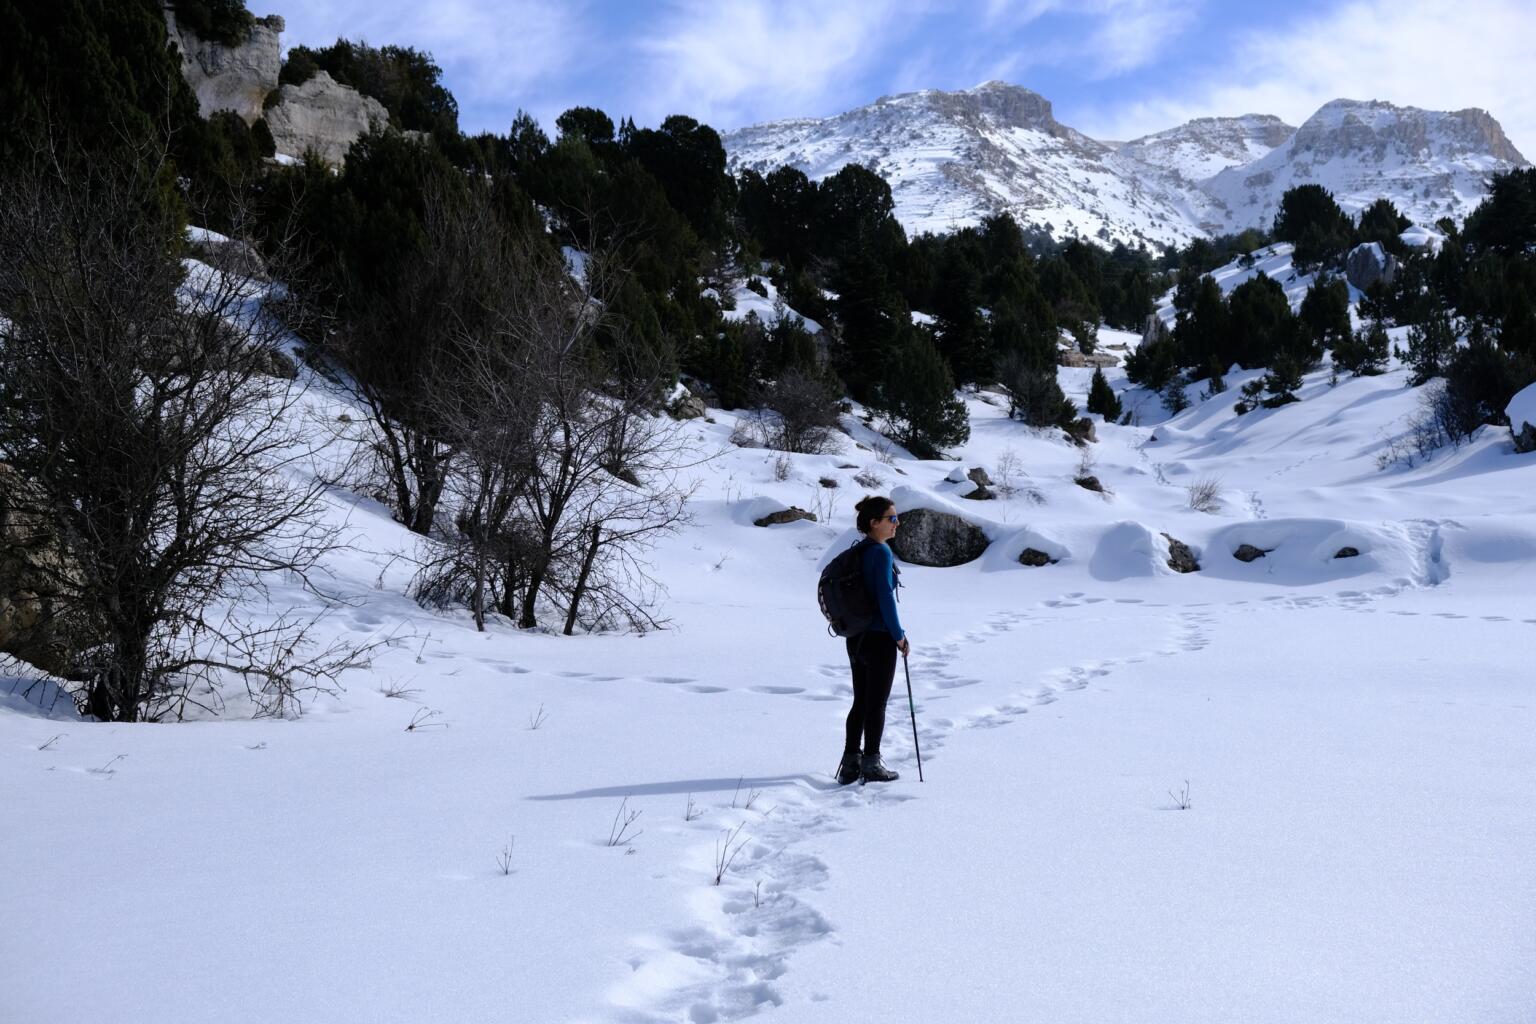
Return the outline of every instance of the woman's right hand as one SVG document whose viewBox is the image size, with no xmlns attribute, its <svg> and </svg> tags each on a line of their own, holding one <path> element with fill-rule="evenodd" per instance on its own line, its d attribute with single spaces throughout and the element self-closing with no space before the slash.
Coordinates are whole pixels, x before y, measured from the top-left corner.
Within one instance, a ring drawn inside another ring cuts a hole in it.
<svg viewBox="0 0 1536 1024">
<path fill-rule="evenodd" d="M 905 636 L 895 644 L 903 657 L 907 656 L 910 650 L 910 642 Z"/>
</svg>

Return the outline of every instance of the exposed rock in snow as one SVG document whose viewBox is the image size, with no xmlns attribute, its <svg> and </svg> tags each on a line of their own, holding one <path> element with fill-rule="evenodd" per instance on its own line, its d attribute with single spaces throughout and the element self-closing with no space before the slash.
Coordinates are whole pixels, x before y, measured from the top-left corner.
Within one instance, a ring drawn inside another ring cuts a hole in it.
<svg viewBox="0 0 1536 1024">
<path fill-rule="evenodd" d="M 170 41 L 176 45 L 182 55 L 182 74 L 198 97 L 200 112 L 204 118 L 219 110 L 232 110 L 250 125 L 263 116 L 263 104 L 268 94 L 277 88 L 281 62 L 280 35 L 285 29 L 284 19 L 276 14 L 257 19 L 246 41 L 237 47 L 228 47 L 217 42 L 203 39 L 178 25 L 172 5 L 166 4 L 164 12 Z"/>
<path fill-rule="evenodd" d="M 1509 420 L 1517 451 L 1524 452 L 1536 451 L 1536 383 L 1532 383 L 1516 394 L 1505 409 Z"/>
<path fill-rule="evenodd" d="M 299 156 L 309 149 L 316 151 L 326 162 L 337 165 L 343 163 L 350 144 L 367 131 L 372 122 L 388 122 L 388 112 L 380 102 L 336 81 L 327 72 L 318 71 L 300 86 L 286 85 L 281 86 L 281 101 L 267 112 L 267 122 L 279 152 Z"/>
<path fill-rule="evenodd" d="M 974 560 L 984 554 L 989 542 L 985 532 L 956 514 L 923 508 L 902 511 L 900 528 L 889 544 L 896 555 L 906 562 L 923 566 L 946 567 L 960 565 Z"/>
<path fill-rule="evenodd" d="M 1350 251 L 1346 259 L 1346 279 L 1351 286 L 1363 292 L 1379 281 L 1390 286 L 1395 278 L 1398 262 L 1394 256 L 1385 252 L 1379 242 L 1360 244 Z"/>
</svg>

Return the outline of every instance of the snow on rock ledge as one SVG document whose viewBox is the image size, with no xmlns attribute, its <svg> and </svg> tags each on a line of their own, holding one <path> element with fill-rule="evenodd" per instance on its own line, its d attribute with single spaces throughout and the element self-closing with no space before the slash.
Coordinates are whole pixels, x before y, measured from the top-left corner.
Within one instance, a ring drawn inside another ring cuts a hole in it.
<svg viewBox="0 0 1536 1024">
<path fill-rule="evenodd" d="M 1516 450 L 1520 452 L 1536 451 L 1536 383 L 1532 383 L 1516 394 L 1505 409 L 1509 420 Z"/>
</svg>

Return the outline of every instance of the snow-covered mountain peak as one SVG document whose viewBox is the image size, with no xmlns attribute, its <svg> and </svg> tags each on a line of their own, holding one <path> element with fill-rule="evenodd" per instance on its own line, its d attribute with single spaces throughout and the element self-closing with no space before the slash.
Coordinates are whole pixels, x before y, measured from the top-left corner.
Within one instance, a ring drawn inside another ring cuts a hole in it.
<svg viewBox="0 0 1536 1024">
<path fill-rule="evenodd" d="M 1442 113 L 1378 101 L 1334 100 L 1295 129 L 1271 114 L 1202 118 L 1118 145 L 1098 141 L 1057 120 L 1050 100 L 1029 89 L 999 80 L 958 91 L 928 90 L 892 95 L 834 117 L 777 121 L 729 132 L 723 137 L 732 171 L 794 165 L 818 181 L 854 162 L 868 167 L 891 183 L 898 217 L 910 233 L 950 230 L 1002 211 L 1063 239 L 1076 236 L 1111 242 L 1182 245 L 1192 238 L 1269 224 L 1286 189 L 1302 184 L 1321 183 L 1352 213 L 1384 196 L 1418 224 L 1432 224 L 1441 217 L 1463 218 L 1482 200 L 1490 175 L 1527 164 L 1492 115 L 1478 108 Z"/>
<path fill-rule="evenodd" d="M 1176 173 L 1190 183 L 1198 183 L 1229 167 L 1247 164 L 1266 155 L 1293 135 L 1297 129 L 1274 115 L 1246 114 L 1238 117 L 1203 117 L 1194 119 L 1182 125 L 1133 140 L 1116 147 L 1119 153 L 1151 167 Z"/>
<path fill-rule="evenodd" d="M 1489 175 L 1527 164 L 1492 116 L 1476 107 L 1452 112 L 1431 111 L 1384 102 L 1337 99 L 1325 105 L 1303 123 L 1286 142 L 1253 163 L 1221 171 L 1203 186 L 1226 206 L 1225 227 L 1230 230 L 1271 221 L 1286 190 L 1296 185 L 1315 182 L 1329 189 L 1346 212 L 1357 212 L 1381 196 L 1390 199 L 1407 216 L 1419 224 L 1431 224 L 1441 217 L 1464 218 L 1483 198 Z"/>
<path fill-rule="evenodd" d="M 732 171 L 794 165 L 814 179 L 826 178 L 851 162 L 861 164 L 884 176 L 892 187 L 898 216 L 909 232 L 944 231 L 1006 210 L 1022 223 L 1038 225 L 1060 237 L 1081 236 L 1132 242 L 1185 241 L 1201 233 L 1179 196 L 1167 196 L 1159 184 L 1125 172 L 1112 148 L 1056 121 L 1050 101 L 1029 89 L 994 80 L 962 91 L 927 90 L 884 97 L 871 104 L 832 117 L 778 121 L 729 132 L 723 137 Z"/>
</svg>

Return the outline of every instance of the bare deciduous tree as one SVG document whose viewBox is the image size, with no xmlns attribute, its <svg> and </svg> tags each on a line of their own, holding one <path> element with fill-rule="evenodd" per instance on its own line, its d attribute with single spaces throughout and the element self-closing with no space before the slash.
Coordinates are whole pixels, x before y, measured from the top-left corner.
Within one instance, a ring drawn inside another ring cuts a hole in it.
<svg viewBox="0 0 1536 1024">
<path fill-rule="evenodd" d="M 195 688 L 232 673 L 243 678 L 259 710 L 287 714 L 308 688 L 328 688 L 360 655 L 345 646 L 316 651 L 303 621 L 280 614 L 257 625 L 233 611 L 236 596 L 259 592 L 268 578 L 303 579 L 335 539 L 317 517 L 322 481 L 298 471 L 313 453 L 291 428 L 300 382 L 271 375 L 292 363 L 279 351 L 285 332 L 262 311 L 267 286 L 237 260 L 183 264 L 177 255 L 183 240 L 173 204 L 164 202 L 163 154 L 145 151 L 137 163 L 62 161 L 47 152 L 0 179 L 0 456 L 30 487 L 0 494 L 0 501 L 26 501 L 26 516 L 50 529 L 68 556 L 57 561 L 50 584 L 91 639 L 73 651 L 71 670 L 82 710 L 103 719 L 127 721 L 179 713 L 203 699 Z"/>
</svg>

